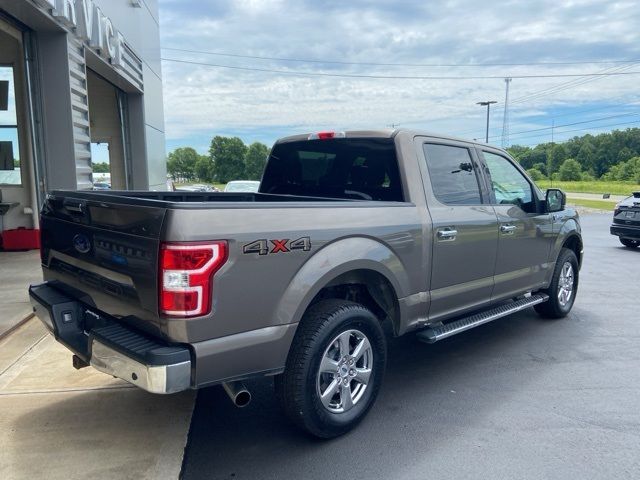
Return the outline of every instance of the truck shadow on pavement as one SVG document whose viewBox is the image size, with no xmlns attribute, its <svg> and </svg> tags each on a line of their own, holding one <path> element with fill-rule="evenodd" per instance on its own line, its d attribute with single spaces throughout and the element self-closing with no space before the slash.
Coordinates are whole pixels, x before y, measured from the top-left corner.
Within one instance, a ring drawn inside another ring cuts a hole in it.
<svg viewBox="0 0 640 480">
<path fill-rule="evenodd" d="M 158 396 L 133 388 L 126 387 L 68 392 L 0 396 L 0 403 L 7 425 L 2 434 L 0 458 L 7 459 L 0 462 L 0 478 L 8 480 L 39 478 L 66 480 L 80 478 L 107 479 L 178 478 L 194 400 L 193 391 L 169 396 Z"/>
<path fill-rule="evenodd" d="M 457 440 L 469 425 L 492 420 L 513 395 L 519 395 L 539 375 L 545 373 L 545 364 L 562 362 L 562 348 L 557 339 L 559 332 L 573 330 L 574 355 L 590 355 L 580 344 L 589 336 L 579 332 L 576 315 L 557 321 L 542 321 L 532 310 L 499 320 L 433 345 L 422 344 L 412 335 L 389 340 L 389 356 L 385 379 L 377 402 L 363 422 L 353 431 L 343 437 L 328 441 L 313 439 L 291 426 L 280 411 L 274 397 L 272 380 L 268 378 L 246 383 L 253 393 L 253 402 L 243 410 L 234 407 L 219 386 L 199 391 L 183 465 L 183 479 L 243 478 L 308 478 L 402 478 L 417 465 L 456 447 Z"/>
</svg>

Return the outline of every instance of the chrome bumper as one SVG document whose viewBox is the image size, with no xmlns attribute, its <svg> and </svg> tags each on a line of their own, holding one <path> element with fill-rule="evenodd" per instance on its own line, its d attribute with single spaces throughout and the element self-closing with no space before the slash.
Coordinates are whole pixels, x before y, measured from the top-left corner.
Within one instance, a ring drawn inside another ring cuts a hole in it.
<svg viewBox="0 0 640 480">
<path fill-rule="evenodd" d="M 179 392 L 190 388 L 191 362 L 187 361 L 174 364 L 157 366 L 143 364 L 105 345 L 94 339 L 92 343 L 90 365 L 96 369 L 102 372 L 124 380 L 151 393 L 166 394 Z"/>
<path fill-rule="evenodd" d="M 183 345 L 169 344 L 133 329 L 105 313 L 91 307 L 52 285 L 46 283 L 31 286 L 29 290 L 31 303 L 35 314 L 43 323 L 59 343 L 65 346 L 79 358 L 84 365 L 90 365 L 100 371 L 121 379 L 152 393 L 167 394 L 185 390 L 191 388 L 191 355 L 188 348 Z"/>
</svg>

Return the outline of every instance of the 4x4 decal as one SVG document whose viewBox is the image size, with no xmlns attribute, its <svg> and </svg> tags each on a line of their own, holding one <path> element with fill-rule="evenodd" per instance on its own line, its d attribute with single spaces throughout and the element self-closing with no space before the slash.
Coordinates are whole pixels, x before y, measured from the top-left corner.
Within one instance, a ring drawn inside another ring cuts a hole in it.
<svg viewBox="0 0 640 480">
<path fill-rule="evenodd" d="M 295 240 L 284 239 L 280 240 L 272 240 L 262 239 L 254 241 L 243 246 L 243 254 L 253 254 L 264 255 L 278 253 L 288 253 L 296 250 L 309 251 L 311 250 L 311 242 L 310 237 L 302 237 Z"/>
</svg>

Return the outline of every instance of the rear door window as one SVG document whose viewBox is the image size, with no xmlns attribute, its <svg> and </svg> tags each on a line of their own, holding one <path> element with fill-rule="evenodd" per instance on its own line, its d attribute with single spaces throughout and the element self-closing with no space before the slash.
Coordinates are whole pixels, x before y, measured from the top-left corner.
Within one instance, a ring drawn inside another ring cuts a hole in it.
<svg viewBox="0 0 640 480">
<path fill-rule="evenodd" d="M 431 183 L 435 197 L 443 204 L 452 205 L 477 205 L 482 203 L 480 189 L 476 172 L 476 167 L 472 159 L 469 149 L 462 147 L 447 145 L 425 143 L 423 147 Z"/>
<path fill-rule="evenodd" d="M 261 183 L 260 192 L 263 193 L 360 200 L 397 201 L 404 201 L 394 141 L 389 138 L 340 138 L 336 139 L 308 140 L 276 144 L 272 151 Z"/>
</svg>

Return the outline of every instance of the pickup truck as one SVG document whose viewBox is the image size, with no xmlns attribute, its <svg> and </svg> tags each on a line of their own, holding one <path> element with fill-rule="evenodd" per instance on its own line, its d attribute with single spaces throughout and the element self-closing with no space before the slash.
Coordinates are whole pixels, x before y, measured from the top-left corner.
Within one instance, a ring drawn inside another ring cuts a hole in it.
<svg viewBox="0 0 640 480">
<path fill-rule="evenodd" d="M 258 193 L 103 191 L 52 191 L 46 198 L 41 219 L 43 283 L 29 287 L 35 313 L 59 341 L 71 350 L 76 369 L 89 365 L 154 393 L 169 393 L 221 384 L 238 407 L 249 403 L 250 395 L 242 380 L 273 375 L 277 399 L 292 422 L 318 438 L 336 437 L 354 427 L 370 410 L 381 387 L 387 357 L 386 336 L 412 334 L 428 344 L 530 307 L 547 318 L 566 317 L 576 298 L 583 249 L 578 214 L 565 206 L 565 195 L 555 188 L 542 193 L 508 153 L 488 145 L 416 131 L 394 130 L 323 132 L 292 136 L 277 141 L 270 152 Z"/>
</svg>

